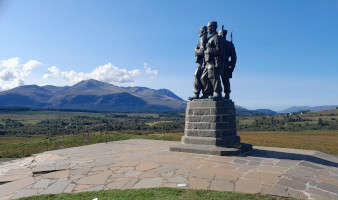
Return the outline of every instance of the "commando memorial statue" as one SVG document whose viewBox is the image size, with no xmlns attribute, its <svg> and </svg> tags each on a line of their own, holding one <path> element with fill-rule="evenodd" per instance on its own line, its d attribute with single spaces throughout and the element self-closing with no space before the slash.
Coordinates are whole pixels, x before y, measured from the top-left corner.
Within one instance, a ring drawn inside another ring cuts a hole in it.
<svg viewBox="0 0 338 200">
<path fill-rule="evenodd" d="M 237 135 L 236 124 L 236 112 L 234 103 L 230 98 L 230 79 L 234 70 L 236 65 L 237 57 L 234 45 L 232 41 L 232 31 L 231 34 L 231 41 L 226 40 L 227 30 L 224 30 L 224 25 L 217 33 L 217 22 L 213 21 L 200 28 L 199 35 L 200 39 L 195 48 L 195 61 L 197 65 L 194 76 L 193 83 L 193 96 L 189 100 L 186 111 L 185 128 L 185 134 L 182 138 L 181 142 L 182 144 L 170 147 L 171 151 L 216 155 L 224 156 L 227 155 L 235 155 L 244 153 L 252 149 L 252 145 L 239 142 L 241 138 Z M 224 98 L 222 95 L 222 90 L 224 93 Z"/>
<path fill-rule="evenodd" d="M 195 53 L 196 63 L 198 64 L 195 72 L 193 90 L 194 96 L 189 98 L 189 100 L 200 99 L 199 95 L 200 95 L 201 90 L 203 94 L 201 99 L 211 98 L 209 99 L 222 99 L 222 93 L 221 78 L 223 83 L 223 89 L 225 94 L 224 98 L 229 100 L 231 91 L 230 88 L 230 83 L 229 79 L 232 78 L 232 73 L 235 67 L 237 59 L 235 48 L 232 42 L 226 40 L 227 30 L 224 30 L 224 25 L 217 35 L 217 22 L 209 22 L 207 27 L 203 25 L 200 30 L 200 40 L 197 45 L 195 49 Z M 209 34 L 209 37 L 206 35 Z M 232 33 L 231 36 L 232 39 Z"/>
</svg>

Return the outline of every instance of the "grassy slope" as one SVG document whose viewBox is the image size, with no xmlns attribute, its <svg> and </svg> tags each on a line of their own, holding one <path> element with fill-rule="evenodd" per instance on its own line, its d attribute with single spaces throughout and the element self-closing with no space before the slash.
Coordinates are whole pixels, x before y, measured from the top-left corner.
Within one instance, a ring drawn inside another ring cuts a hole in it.
<svg viewBox="0 0 338 200">
<path fill-rule="evenodd" d="M 211 200 L 215 199 L 230 200 L 240 200 L 244 199 L 251 200 L 277 200 L 288 199 L 286 198 L 265 195 L 251 194 L 246 194 L 231 192 L 225 192 L 205 190 L 180 189 L 168 188 L 151 188 L 149 189 L 135 189 L 119 190 L 115 190 L 88 192 L 68 194 L 62 193 L 64 194 L 53 195 L 43 195 L 24 198 L 21 198 L 21 200 L 47 200 L 51 199 L 56 200 L 75 200 L 92 199 L 97 198 L 100 200 L 117 200 L 121 199 L 146 200 L 150 199 L 159 200 L 176 200 L 180 199 L 191 200 L 202 200 L 206 199 Z"/>
</svg>

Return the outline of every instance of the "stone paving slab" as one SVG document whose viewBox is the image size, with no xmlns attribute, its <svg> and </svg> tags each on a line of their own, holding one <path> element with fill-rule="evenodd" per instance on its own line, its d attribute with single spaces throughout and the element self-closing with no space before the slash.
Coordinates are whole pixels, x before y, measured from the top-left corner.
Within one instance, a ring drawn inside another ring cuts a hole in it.
<svg viewBox="0 0 338 200">
<path fill-rule="evenodd" d="M 169 151 L 170 146 L 176 145 L 180 142 L 159 141 L 138 139 L 104 143 L 45 152 L 26 158 L 0 163 L 0 199 L 12 199 L 39 194 L 49 194 L 65 192 L 70 193 L 108 189 L 121 189 L 159 187 L 177 187 L 177 185 L 187 185 L 187 188 L 206 189 L 224 191 L 235 191 L 249 193 L 257 193 L 306 199 L 337 199 L 338 191 L 338 157 L 315 151 L 255 146 L 253 151 L 241 155 L 224 157 L 220 156 Z"/>
</svg>

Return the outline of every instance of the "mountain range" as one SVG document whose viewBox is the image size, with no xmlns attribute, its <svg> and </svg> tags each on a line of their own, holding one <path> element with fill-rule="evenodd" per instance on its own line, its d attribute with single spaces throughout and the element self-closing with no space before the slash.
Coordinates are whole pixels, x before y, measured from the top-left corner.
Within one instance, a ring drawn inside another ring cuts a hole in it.
<svg viewBox="0 0 338 200">
<path fill-rule="evenodd" d="M 166 111 L 182 112 L 185 110 L 187 102 L 166 88 L 157 90 L 144 87 L 121 87 L 92 79 L 77 83 L 72 86 L 59 87 L 51 85 L 42 86 L 32 85 L 26 85 L 17 87 L 6 91 L 0 92 L 0 106 L 25 107 L 44 109 L 64 109 L 106 111 L 129 112 L 168 112 Z M 335 109 L 338 105 L 320 106 L 315 107 L 303 106 L 295 106 L 279 112 L 278 113 L 288 113 L 297 112 L 303 110 L 318 111 Z M 237 115 L 272 115 L 277 114 L 275 111 L 268 109 L 249 110 L 243 107 L 236 105 Z"/>
<path fill-rule="evenodd" d="M 165 89 L 156 90 L 144 87 L 121 87 L 111 84 L 90 79 L 78 83 L 72 86 L 59 87 L 50 85 L 43 86 L 29 85 L 20 86 L 7 91 L 0 92 L 0 106 L 24 106 L 34 108 L 40 108 L 51 109 L 55 108 L 76 109 L 107 111 L 139 112 L 142 111 L 183 111 L 186 107 L 186 102 L 169 90 Z"/>
<path fill-rule="evenodd" d="M 336 109 L 338 106 L 338 105 L 326 105 L 322 106 L 316 106 L 312 107 L 308 106 L 294 106 L 284 110 L 278 112 L 281 113 L 289 113 L 298 112 L 304 110 L 310 110 L 311 112 L 327 110 Z"/>
</svg>

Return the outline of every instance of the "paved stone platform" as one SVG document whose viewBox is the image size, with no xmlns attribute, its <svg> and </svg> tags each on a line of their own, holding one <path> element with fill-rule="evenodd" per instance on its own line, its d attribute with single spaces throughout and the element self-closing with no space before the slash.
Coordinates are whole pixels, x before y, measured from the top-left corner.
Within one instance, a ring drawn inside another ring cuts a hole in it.
<svg viewBox="0 0 338 200">
<path fill-rule="evenodd" d="M 338 157 L 314 151 L 254 146 L 254 150 L 242 155 L 229 157 L 168 151 L 171 145 L 180 144 L 177 142 L 146 140 L 126 140 L 85 146 L 46 152 L 22 159 L 5 162 L 0 164 L 0 199 L 14 199 L 26 196 L 66 192 L 77 192 L 112 189 L 163 187 L 175 187 L 179 184 L 187 185 L 187 188 L 205 189 L 225 191 L 235 191 L 249 193 L 258 193 L 306 199 L 337 199 L 338 189 Z"/>
</svg>

